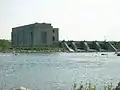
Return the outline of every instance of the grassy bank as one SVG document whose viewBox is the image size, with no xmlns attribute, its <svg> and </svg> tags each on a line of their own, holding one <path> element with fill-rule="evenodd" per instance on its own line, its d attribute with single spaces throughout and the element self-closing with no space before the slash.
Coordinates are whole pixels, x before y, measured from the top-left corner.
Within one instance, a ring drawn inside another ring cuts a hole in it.
<svg viewBox="0 0 120 90">
<path fill-rule="evenodd" d="M 74 83 L 73 88 L 73 90 L 120 90 L 120 83 L 119 81 L 118 85 L 115 86 L 111 83 L 105 83 L 102 85 L 96 85 L 89 83 L 82 84 L 76 85 L 78 84 Z"/>
<path fill-rule="evenodd" d="M 66 51 L 64 48 L 60 47 L 28 47 L 14 48 L 12 46 L 11 41 L 3 39 L 1 39 L 0 42 L 0 52 L 12 52 L 25 53 L 29 53 L 42 52 L 62 52 Z"/>
<path fill-rule="evenodd" d="M 34 47 L 30 48 L 31 47 L 27 48 L 14 48 L 14 51 L 20 53 L 31 53 L 44 52 L 64 52 L 65 50 L 63 48 L 55 47 L 54 48 L 50 47 Z"/>
<path fill-rule="evenodd" d="M 3 39 L 0 39 L 0 51 L 3 52 L 7 52 L 12 51 L 12 48 L 11 41 Z"/>
<path fill-rule="evenodd" d="M 119 81 L 118 85 L 114 86 L 113 85 L 112 83 L 107 83 L 107 86 L 105 83 L 101 86 L 96 85 L 89 83 L 81 84 L 77 85 L 75 82 L 72 89 L 69 90 L 120 90 L 120 83 Z M 6 84 L 2 86 L 0 90 L 6 90 L 6 86 L 8 86 Z M 25 89 L 24 90 L 27 90 L 29 89 L 30 90 L 29 87 L 24 87 L 28 89 Z M 13 89 L 16 90 L 18 90 L 18 89 Z M 22 90 L 24 89 L 22 89 L 20 89 L 19 90 Z M 14 90 L 12 89 L 10 89 L 10 90 Z M 23 87 L 22 85 L 21 87 Z M 65 90 L 64 88 L 63 90 Z M 19 87 L 18 86 L 18 88 L 19 88 Z M 67 90 L 68 90 L 68 89 L 67 88 Z"/>
</svg>

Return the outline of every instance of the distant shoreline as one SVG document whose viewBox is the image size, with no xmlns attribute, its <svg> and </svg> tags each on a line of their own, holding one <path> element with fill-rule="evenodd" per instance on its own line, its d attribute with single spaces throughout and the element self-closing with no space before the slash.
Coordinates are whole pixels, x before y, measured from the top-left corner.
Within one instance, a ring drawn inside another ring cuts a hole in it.
<svg viewBox="0 0 120 90">
<path fill-rule="evenodd" d="M 55 50 L 57 49 L 48 50 L 42 49 L 44 50 L 0 50 L 0 53 L 40 53 L 44 52 L 42 53 L 47 52 L 69 52 L 67 50 L 63 49 L 59 49 Z"/>
</svg>

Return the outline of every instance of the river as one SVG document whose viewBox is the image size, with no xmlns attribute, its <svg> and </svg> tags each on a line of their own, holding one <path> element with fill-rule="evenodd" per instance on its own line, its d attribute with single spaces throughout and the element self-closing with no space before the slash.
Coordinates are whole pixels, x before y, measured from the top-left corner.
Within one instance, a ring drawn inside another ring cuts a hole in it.
<svg viewBox="0 0 120 90">
<path fill-rule="evenodd" d="M 11 53 L 0 53 L 0 87 L 4 89 L 5 90 L 7 90 L 14 87 L 26 86 L 27 87 L 31 90 L 71 90 L 73 83 L 77 82 L 78 84 L 82 81 L 83 83 L 86 82 L 90 81 L 91 83 L 96 84 L 102 85 L 105 82 L 112 82 L 115 86 L 120 80 L 120 58 L 119 56 L 115 56 L 114 53 L 108 53 L 104 52 L 109 55 L 101 55 L 101 53 L 63 53 L 57 52 L 59 53 L 35 53 L 27 54 L 23 53 L 21 54 L 15 55 Z"/>
</svg>

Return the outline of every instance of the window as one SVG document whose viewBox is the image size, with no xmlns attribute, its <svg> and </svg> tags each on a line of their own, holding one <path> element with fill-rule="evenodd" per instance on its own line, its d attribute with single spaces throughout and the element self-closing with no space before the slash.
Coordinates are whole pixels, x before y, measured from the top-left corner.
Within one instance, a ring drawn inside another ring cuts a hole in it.
<svg viewBox="0 0 120 90">
<path fill-rule="evenodd" d="M 53 33 L 55 33 L 55 30 L 53 30 Z"/>
<path fill-rule="evenodd" d="M 42 31 L 41 34 L 41 42 L 44 44 L 48 43 L 47 42 L 47 32 Z"/>
<path fill-rule="evenodd" d="M 30 43 L 32 46 L 33 42 L 33 32 L 30 32 L 30 39 L 31 41 Z"/>
<path fill-rule="evenodd" d="M 53 36 L 52 40 L 53 38 L 53 41 L 55 41 L 55 37 Z"/>
</svg>

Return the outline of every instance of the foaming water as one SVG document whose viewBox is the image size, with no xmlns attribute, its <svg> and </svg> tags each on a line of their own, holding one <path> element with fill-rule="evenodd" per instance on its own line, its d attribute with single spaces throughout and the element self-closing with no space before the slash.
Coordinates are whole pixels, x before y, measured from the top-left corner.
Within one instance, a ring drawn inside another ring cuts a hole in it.
<svg viewBox="0 0 120 90">
<path fill-rule="evenodd" d="M 3 88 L 5 89 L 3 90 L 7 90 L 14 87 L 19 87 L 23 85 L 26 86 L 32 90 L 69 90 L 71 89 L 74 82 L 80 83 L 81 81 L 86 82 L 90 81 L 91 83 L 98 84 L 102 84 L 105 82 L 111 82 L 114 84 L 116 84 L 120 79 L 119 74 L 120 76 L 120 61 L 119 57 L 115 56 L 114 53 L 106 53 L 109 55 L 101 55 L 101 53 L 46 53 L 22 54 L 14 55 L 10 53 L 1 53 L 0 56 L 0 87 Z"/>
</svg>

